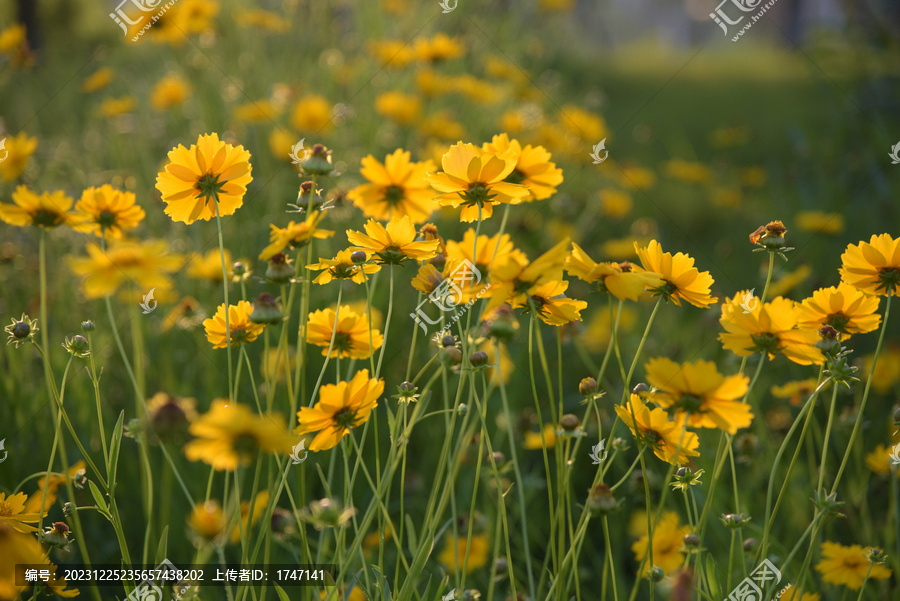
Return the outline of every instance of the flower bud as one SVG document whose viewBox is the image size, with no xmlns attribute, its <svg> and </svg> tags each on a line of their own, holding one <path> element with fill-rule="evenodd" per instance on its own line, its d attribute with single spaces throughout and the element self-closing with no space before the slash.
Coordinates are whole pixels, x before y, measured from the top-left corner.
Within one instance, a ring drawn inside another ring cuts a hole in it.
<svg viewBox="0 0 900 601">
<path fill-rule="evenodd" d="M 693 534 L 688 534 L 683 537 L 683 542 L 686 547 L 690 547 L 694 548 L 698 547 L 700 543 L 700 539 L 697 535 Z"/>
<path fill-rule="evenodd" d="M 29 336 L 31 329 L 30 325 L 27 320 L 15 322 L 12 326 L 11 331 L 12 335 L 17 339 L 23 339 Z"/>
<path fill-rule="evenodd" d="M 649 576 L 655 583 L 659 583 L 664 579 L 665 575 L 664 571 L 661 567 L 653 565 L 649 572 Z"/>
<path fill-rule="evenodd" d="M 724 514 L 719 518 L 725 527 L 732 529 L 740 528 L 746 523 L 750 521 L 750 517 L 740 513 L 738 514 Z"/>
<path fill-rule="evenodd" d="M 648 392 L 649 388 L 647 384 L 643 383 L 639 383 L 632 388 L 632 393 L 640 395 L 641 393 Z"/>
<path fill-rule="evenodd" d="M 259 324 L 274 324 L 283 321 L 283 310 L 281 304 L 270 293 L 263 293 L 257 299 L 253 301 L 253 309 L 249 318 L 251 322 Z"/>
<path fill-rule="evenodd" d="M 759 544 L 757 539 L 751 537 L 744 540 L 742 544 L 744 550 L 748 552 L 753 551 Z"/>
<path fill-rule="evenodd" d="M 579 418 L 573 414 L 564 414 L 560 419 L 560 425 L 565 431 L 570 432 L 574 431 L 580 424 Z"/>
<path fill-rule="evenodd" d="M 232 267 L 232 273 L 234 277 L 239 278 L 243 276 L 247 273 L 247 269 L 245 265 L 241 262 L 235 262 Z"/>
<path fill-rule="evenodd" d="M 597 392 L 598 388 L 598 384 L 596 380 L 592 377 L 586 377 L 580 381 L 579 386 L 579 392 L 584 396 L 590 396 Z"/>
<path fill-rule="evenodd" d="M 315 175 L 327 175 L 335 169 L 332 163 L 332 153 L 323 144 L 315 144 L 312 148 L 312 150 L 308 157 L 300 163 L 301 167 L 306 174 Z"/>
<path fill-rule="evenodd" d="M 482 367 L 488 364 L 489 358 L 486 352 L 482 351 L 476 351 L 470 355 L 470 362 L 473 367 Z"/>
<path fill-rule="evenodd" d="M 357 265 L 364 263 L 367 259 L 367 255 L 365 251 L 358 250 L 351 253 L 350 257 L 352 262 Z"/>
<path fill-rule="evenodd" d="M 467 414 L 468 412 L 468 406 L 462 403 L 457 407 L 457 411 L 458 415 L 463 416 Z"/>
<path fill-rule="evenodd" d="M 82 322 L 81 327 L 82 331 L 85 332 L 90 332 L 94 331 L 95 327 L 95 325 L 91 320 L 87 320 Z"/>
<path fill-rule="evenodd" d="M 491 455 L 491 456 L 494 463 L 497 464 L 501 464 L 505 462 L 505 456 L 502 452 L 496 451 Z"/>
<path fill-rule="evenodd" d="M 619 503 L 615 498 L 612 492 L 607 484 L 599 484 L 590 489 L 585 505 L 594 515 L 604 515 L 619 509 Z"/>
<path fill-rule="evenodd" d="M 266 271 L 265 276 L 268 280 L 274 283 L 286 283 L 290 281 L 293 276 L 293 269 L 287 256 L 283 253 L 278 253 L 270 258 Z"/>
<path fill-rule="evenodd" d="M 69 528 L 65 522 L 55 522 L 52 526 L 48 526 L 40 535 L 41 541 L 49 546 L 62 548 L 67 546 L 72 541 L 68 538 Z"/>
<path fill-rule="evenodd" d="M 444 348 L 449 347 L 455 346 L 456 342 L 455 337 L 451 335 L 445 335 L 441 340 L 441 344 Z"/>
<path fill-rule="evenodd" d="M 454 365 L 459 365 L 462 361 L 462 352 L 457 348 L 453 346 L 446 346 L 443 351 L 443 356 L 445 360 Z"/>
<path fill-rule="evenodd" d="M 83 358 L 90 356 L 90 346 L 87 339 L 80 335 L 76 335 L 70 339 L 66 338 L 62 346 L 71 354 L 76 357 Z"/>
</svg>

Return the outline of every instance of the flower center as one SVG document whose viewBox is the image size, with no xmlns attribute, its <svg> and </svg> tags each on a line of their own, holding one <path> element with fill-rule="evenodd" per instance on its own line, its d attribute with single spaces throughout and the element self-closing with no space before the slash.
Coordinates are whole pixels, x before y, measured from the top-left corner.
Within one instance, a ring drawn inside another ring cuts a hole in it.
<svg viewBox="0 0 900 601">
<path fill-rule="evenodd" d="M 461 195 L 465 199 L 464 206 L 483 206 L 495 196 L 489 193 L 490 189 L 480 182 L 474 182 L 469 184 L 468 190 Z"/>
<path fill-rule="evenodd" d="M 348 408 L 343 408 L 333 414 L 332 418 L 335 428 L 340 430 L 353 428 L 357 420 L 356 411 Z"/>
<path fill-rule="evenodd" d="M 521 184 L 521 182 L 525 180 L 526 174 L 518 169 L 514 169 L 505 179 L 506 182 L 516 184 Z"/>
<path fill-rule="evenodd" d="M 103 228 L 108 228 L 114 225 L 116 221 L 116 215 L 111 211 L 107 210 L 103 210 L 98 214 L 96 222 Z"/>
<path fill-rule="evenodd" d="M 195 198 L 204 197 L 207 202 L 212 198 L 218 203 L 218 196 L 222 188 L 227 182 L 219 182 L 220 174 L 213 175 L 208 173 L 198 179 L 194 187 L 199 192 Z"/>
<path fill-rule="evenodd" d="M 352 346 L 350 333 L 347 333 L 338 331 L 334 337 L 334 348 L 339 351 L 346 352 L 350 350 Z"/>
<path fill-rule="evenodd" d="M 703 404 L 703 399 L 697 396 L 689 394 L 683 394 L 675 405 L 678 408 L 690 413 L 699 413 Z"/>
<path fill-rule="evenodd" d="M 395 206 L 405 199 L 405 191 L 403 187 L 392 185 L 385 188 L 383 193 L 385 201 L 389 203 L 392 207 Z"/>
<path fill-rule="evenodd" d="M 40 208 L 32 214 L 32 221 L 33 225 L 48 227 L 53 227 L 58 225 L 63 222 L 64 218 L 60 213 L 48 209 Z"/>
<path fill-rule="evenodd" d="M 750 335 L 754 345 L 752 349 L 755 352 L 775 353 L 779 347 L 779 339 L 775 334 L 769 333 L 764 333 L 757 335 Z"/>
<path fill-rule="evenodd" d="M 884 267 L 880 268 L 878 277 L 881 282 L 878 289 L 884 288 L 886 291 L 897 288 L 900 284 L 900 267 L 890 266 L 892 267 Z"/>
<path fill-rule="evenodd" d="M 831 326 L 840 333 L 847 334 L 846 327 L 850 321 L 850 318 L 846 316 L 841 312 L 836 313 L 831 315 L 830 314 L 825 323 Z"/>
<path fill-rule="evenodd" d="M 12 517 L 13 515 L 12 509 L 10 504 L 4 501 L 0 503 L 0 516 L 5 517 Z"/>
<path fill-rule="evenodd" d="M 233 447 L 238 454 L 244 456 L 253 454 L 257 449 L 257 441 L 252 435 L 244 433 L 235 438 L 233 443 Z"/>
<path fill-rule="evenodd" d="M 238 344 L 242 344 L 248 341 L 250 337 L 250 333 L 245 329 L 246 325 L 237 325 L 232 322 L 229 325 L 231 329 L 230 336 L 231 345 Z"/>
</svg>

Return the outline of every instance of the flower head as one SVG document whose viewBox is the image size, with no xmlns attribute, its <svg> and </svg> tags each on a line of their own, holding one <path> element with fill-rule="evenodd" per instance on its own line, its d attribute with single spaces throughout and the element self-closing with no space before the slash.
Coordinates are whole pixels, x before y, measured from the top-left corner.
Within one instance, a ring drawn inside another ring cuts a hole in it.
<svg viewBox="0 0 900 601">
<path fill-rule="evenodd" d="M 347 305 L 340 307 L 337 315 L 333 309 L 318 310 L 309 314 L 307 339 L 308 343 L 323 347 L 322 355 L 327 355 L 333 336 L 334 342 L 330 357 L 364 359 L 369 357 L 376 349 L 380 348 L 383 342 L 383 336 L 378 330 L 372 329 L 370 346 L 370 326 L 366 314 L 358 314 Z M 335 330 L 335 320 L 337 316 L 337 328 Z"/>
<path fill-rule="evenodd" d="M 739 356 L 744 357 L 760 352 L 765 352 L 770 360 L 774 358 L 776 353 L 783 354 L 794 362 L 801 365 L 820 364 L 825 360 L 823 354 L 815 345 L 820 340 L 816 329 L 798 327 L 798 319 L 795 302 L 779 297 L 763 304 L 758 303 L 754 310 L 748 313 L 740 306 L 748 291 L 740 291 L 731 300 L 723 304 L 720 323 L 726 332 L 718 334 L 724 347 Z"/>
<path fill-rule="evenodd" d="M 822 559 L 814 568 L 822 574 L 823 581 L 833 584 L 846 586 L 850 589 L 857 590 L 861 588 L 868 573 L 868 579 L 885 579 L 891 576 L 891 570 L 880 565 L 871 565 L 864 548 L 859 545 L 851 545 L 847 546 L 826 541 L 821 544 Z"/>
<path fill-rule="evenodd" d="M 522 253 L 511 253 L 501 262 L 495 262 L 491 274 L 493 280 L 490 294 L 491 298 L 486 309 L 492 309 L 507 302 L 513 309 L 528 305 L 528 298 L 539 286 L 552 281 L 561 281 L 566 252 L 570 240 L 566 238 L 535 260 L 529 263 Z"/>
<path fill-rule="evenodd" d="M 699 439 L 696 434 L 687 431 L 684 416 L 677 415 L 672 420 L 663 409 L 657 408 L 652 409 L 645 404 L 638 395 L 632 393 L 626 406 L 617 406 L 615 411 L 639 441 L 650 446 L 656 456 L 662 460 L 672 464 L 684 463 L 692 456 L 698 456 Z"/>
<path fill-rule="evenodd" d="M 649 564 L 648 549 L 649 536 L 646 531 L 646 520 L 642 520 L 644 527 L 644 533 L 632 546 L 636 561 L 640 562 L 645 559 L 644 566 L 644 574 L 647 575 L 655 565 L 668 574 L 680 568 L 684 562 L 683 540 L 685 535 L 690 534 L 690 528 L 680 525 L 676 512 L 666 511 L 653 526 L 652 553 L 653 566 Z"/>
<path fill-rule="evenodd" d="M 30 319 L 24 312 L 19 319 L 12 318 L 11 323 L 4 328 L 7 333 L 9 338 L 6 344 L 14 344 L 18 349 L 18 345 L 27 341 L 33 341 L 34 335 L 38 330 L 36 319 Z"/>
<path fill-rule="evenodd" d="M 416 241 L 416 230 L 409 216 L 394 217 L 385 227 L 372 218 L 364 225 L 366 234 L 351 230 L 347 231 L 348 240 L 353 245 L 350 250 L 354 251 L 359 250 L 376 254 L 382 264 L 395 264 L 399 265 L 408 260 L 426 260 L 436 256 L 440 241 L 436 239 L 424 241 Z"/>
<path fill-rule="evenodd" d="M 75 206 L 75 210 L 78 214 L 74 218 L 76 230 L 91 232 L 100 237 L 121 238 L 124 231 L 135 228 L 143 220 L 145 213 L 136 202 L 134 193 L 117 190 L 107 183 L 98 188 L 92 187 L 84 190 L 80 199 Z"/>
<path fill-rule="evenodd" d="M 365 262 L 357 263 L 352 258 L 353 252 L 349 250 L 338 251 L 333 259 L 320 258 L 319 263 L 307 265 L 307 269 L 318 271 L 325 270 L 315 278 L 314 283 L 323 285 L 337 279 L 342 280 L 348 279 L 358 284 L 364 283 L 367 276 L 376 273 L 382 268 L 378 265 Z"/>
<path fill-rule="evenodd" d="M 663 251 L 661 245 L 655 240 L 651 240 L 648 246 L 643 248 L 634 242 L 634 246 L 643 266 L 646 270 L 660 275 L 663 281 L 662 285 L 652 290 L 654 294 L 663 296 L 678 306 L 682 299 L 697 307 L 706 308 L 715 303 L 718 299 L 710 295 L 710 286 L 715 282 L 708 272 L 700 272 L 694 265 L 694 259 L 683 253 L 671 254 Z"/>
<path fill-rule="evenodd" d="M 848 284 L 842 283 L 835 287 L 822 288 L 814 292 L 812 296 L 804 300 L 796 308 L 799 327 L 818 329 L 820 326 L 829 325 L 843 335 L 841 340 L 846 340 L 851 334 L 872 332 L 878 328 L 882 316 L 877 313 L 880 301 L 877 296 L 870 296 Z"/>
<path fill-rule="evenodd" d="M 0 493 L 0 524 L 6 524 L 21 533 L 37 532 L 38 529 L 28 524 L 39 522 L 40 516 L 35 512 L 29 512 L 26 508 L 26 502 L 28 495 L 21 491 L 20 493 L 8 496 L 4 493 Z"/>
<path fill-rule="evenodd" d="M 19 185 L 12 194 L 12 199 L 14 204 L 0 203 L 0 220 L 15 226 L 23 227 L 32 225 L 48 229 L 62 225 L 72 225 L 74 215 L 70 210 L 74 201 L 62 191 L 46 192 L 39 194 L 31 191 L 25 185 Z"/>
<path fill-rule="evenodd" d="M 580 310 L 587 308 L 587 302 L 568 298 L 564 294 L 568 287 L 567 281 L 552 280 L 540 285 L 535 286 L 529 289 L 530 303 L 525 307 L 527 312 L 533 306 L 540 319 L 549 325 L 560 326 L 573 321 L 581 321 Z"/>
<path fill-rule="evenodd" d="M 362 159 L 362 166 L 361 174 L 370 182 L 359 186 L 348 192 L 347 197 L 368 217 L 380 220 L 387 220 L 408 215 L 414 224 L 426 221 L 436 207 L 433 201 L 434 192 L 426 179 L 427 173 L 435 170 L 433 161 L 414 162 L 410 160 L 410 152 L 397 149 L 381 163 L 371 155 Z"/>
<path fill-rule="evenodd" d="M 356 373 L 352 380 L 322 386 L 319 393 L 319 399 L 314 407 L 302 407 L 298 413 L 299 426 L 295 432 L 300 435 L 318 432 L 309 447 L 310 451 L 328 450 L 334 447 L 353 428 L 367 421 L 371 412 L 377 405 L 377 401 L 384 389 L 383 379 L 370 379 L 368 371 L 364 369 Z"/>
<path fill-rule="evenodd" d="M 286 430 L 282 418 L 276 414 L 258 415 L 244 405 L 234 403 L 226 399 L 215 399 L 209 411 L 198 418 L 190 425 L 189 432 L 196 437 L 185 445 L 184 452 L 187 458 L 192 461 L 203 461 L 217 470 L 234 470 L 240 465 L 248 465 L 259 451 L 274 453 L 289 453 L 296 441 Z"/>
<path fill-rule="evenodd" d="M 518 204 L 524 201 L 530 194 L 527 186 L 504 181 L 516 168 L 517 156 L 511 148 L 499 153 L 487 152 L 472 144 L 457 142 L 442 158 L 443 171 L 429 175 L 425 178 L 439 194 L 433 200 L 442 206 L 463 207 L 460 216 L 460 221 L 470 222 L 491 217 L 494 203 Z"/>
<path fill-rule="evenodd" d="M 840 270 L 842 281 L 868 294 L 875 295 L 886 295 L 890 290 L 894 296 L 900 294 L 900 238 L 893 239 L 889 234 L 872 235 L 869 243 L 861 241 L 858 245 L 850 244 L 842 255 L 842 266 Z"/>
<path fill-rule="evenodd" d="M 111 243 L 104 252 L 96 243 L 88 243 L 86 247 L 89 257 L 68 257 L 67 261 L 73 273 L 83 278 L 81 289 L 88 299 L 100 298 L 114 294 L 124 284 L 131 284 L 144 291 L 152 289 L 170 290 L 173 285 L 169 274 L 179 269 L 184 261 L 183 257 L 168 252 L 168 243 L 160 240 L 149 240 L 142 242 L 124 239 Z"/>
<path fill-rule="evenodd" d="M 260 253 L 259 258 L 267 261 L 277 254 L 282 252 L 289 247 L 294 248 L 299 248 L 308 244 L 314 239 L 326 239 L 334 235 L 334 231 L 321 229 L 317 226 L 324 216 L 322 211 L 314 211 L 302 222 L 290 221 L 286 228 L 280 228 L 271 223 L 270 244 Z"/>
<path fill-rule="evenodd" d="M 499 265 L 512 259 L 521 264 L 527 264 L 527 256 L 521 251 L 516 249 L 509 234 L 489 236 L 484 234 L 478 236 L 476 242 L 475 231 L 472 227 L 465 232 L 461 241 L 448 240 L 446 244 L 446 254 L 449 259 L 467 260 L 474 264 L 483 274 L 487 274 L 493 265 Z"/>
<path fill-rule="evenodd" d="M 734 435 L 737 430 L 749 426 L 753 416 L 748 405 L 738 400 L 747 392 L 749 377 L 739 374 L 726 377 L 719 373 L 714 363 L 702 360 L 692 363 L 679 364 L 667 358 L 660 357 L 650 360 L 646 365 L 647 381 L 656 389 L 646 395 L 664 409 L 675 409 L 677 414 L 685 416 L 689 425 L 696 427 L 717 428 Z"/>
<path fill-rule="evenodd" d="M 506 133 L 493 136 L 491 143 L 485 143 L 482 148 L 484 152 L 501 153 L 511 149 L 517 158 L 513 171 L 504 180 L 511 183 L 528 185 L 528 194 L 523 201 L 544 200 L 557 192 L 556 187 L 563 182 L 563 173 L 551 160 L 551 155 L 544 147 L 528 145 L 523 148 L 517 140 L 509 138 Z"/>
<path fill-rule="evenodd" d="M 455 537 L 452 533 L 445 536 L 443 550 L 437 555 L 437 560 L 448 570 L 454 570 L 456 566 L 468 573 L 487 565 L 490 555 L 490 545 L 487 535 L 483 533 L 473 534 L 471 540 L 471 547 L 467 543 L 468 539 L 466 535 L 458 533 Z"/>
<path fill-rule="evenodd" d="M 29 137 L 25 132 L 21 132 L 15 136 L 6 138 L 5 150 L 7 154 L 5 159 L 0 164 L 0 179 L 5 182 L 12 182 L 19 178 L 28 166 L 31 157 L 39 144 L 37 138 Z"/>
<path fill-rule="evenodd" d="M 234 146 L 219 140 L 218 133 L 200 135 L 197 142 L 188 149 L 180 144 L 168 153 L 169 162 L 157 176 L 156 185 L 166 205 L 165 211 L 173 220 L 189 224 L 199 219 L 208 220 L 216 216 L 232 215 L 242 204 L 247 185 L 252 181 L 250 155 L 242 146 Z"/>
<path fill-rule="evenodd" d="M 658 288 L 664 284 L 659 274 L 649 272 L 629 262 L 611 262 L 597 263 L 580 247 L 573 242 L 571 252 L 564 263 L 567 272 L 589 283 L 596 284 L 599 292 L 608 292 L 620 300 L 636 300 L 645 290 Z"/>
<path fill-rule="evenodd" d="M 236 346 L 251 342 L 263 331 L 266 325 L 255 323 L 249 319 L 254 307 L 250 302 L 242 300 L 236 305 L 228 305 L 228 326 L 231 333 L 226 333 L 225 318 L 225 303 L 219 306 L 214 316 L 203 321 L 207 339 L 212 344 L 214 349 L 225 348 L 229 345 Z"/>
</svg>

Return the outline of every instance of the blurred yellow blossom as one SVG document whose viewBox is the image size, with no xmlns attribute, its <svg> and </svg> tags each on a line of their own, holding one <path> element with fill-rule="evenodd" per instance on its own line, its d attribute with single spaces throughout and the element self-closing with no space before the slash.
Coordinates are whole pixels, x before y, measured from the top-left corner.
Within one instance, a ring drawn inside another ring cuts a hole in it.
<svg viewBox="0 0 900 601">
<path fill-rule="evenodd" d="M 832 234 L 838 234 L 844 231 L 844 216 L 838 213 L 828 213 L 821 211 L 813 210 L 811 211 L 800 211 L 795 217 L 795 223 L 799 230 L 817 233 Z"/>
</svg>

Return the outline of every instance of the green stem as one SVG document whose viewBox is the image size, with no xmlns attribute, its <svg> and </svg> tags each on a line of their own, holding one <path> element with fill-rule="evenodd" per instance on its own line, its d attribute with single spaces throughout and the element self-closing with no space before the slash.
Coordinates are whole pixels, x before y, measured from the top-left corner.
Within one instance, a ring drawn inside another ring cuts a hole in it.
<svg viewBox="0 0 900 601">
<path fill-rule="evenodd" d="M 237 392 L 234 388 L 235 385 L 233 371 L 231 343 L 231 334 L 229 316 L 230 311 L 228 287 L 228 273 L 225 260 L 224 247 L 224 241 L 221 222 L 221 216 L 218 207 L 218 196 L 215 194 L 214 203 L 216 214 L 216 220 L 221 263 L 223 275 L 223 290 L 225 311 L 225 328 L 227 340 L 226 345 L 228 369 L 229 394 L 229 399 L 236 400 L 237 396 Z"/>
</svg>

